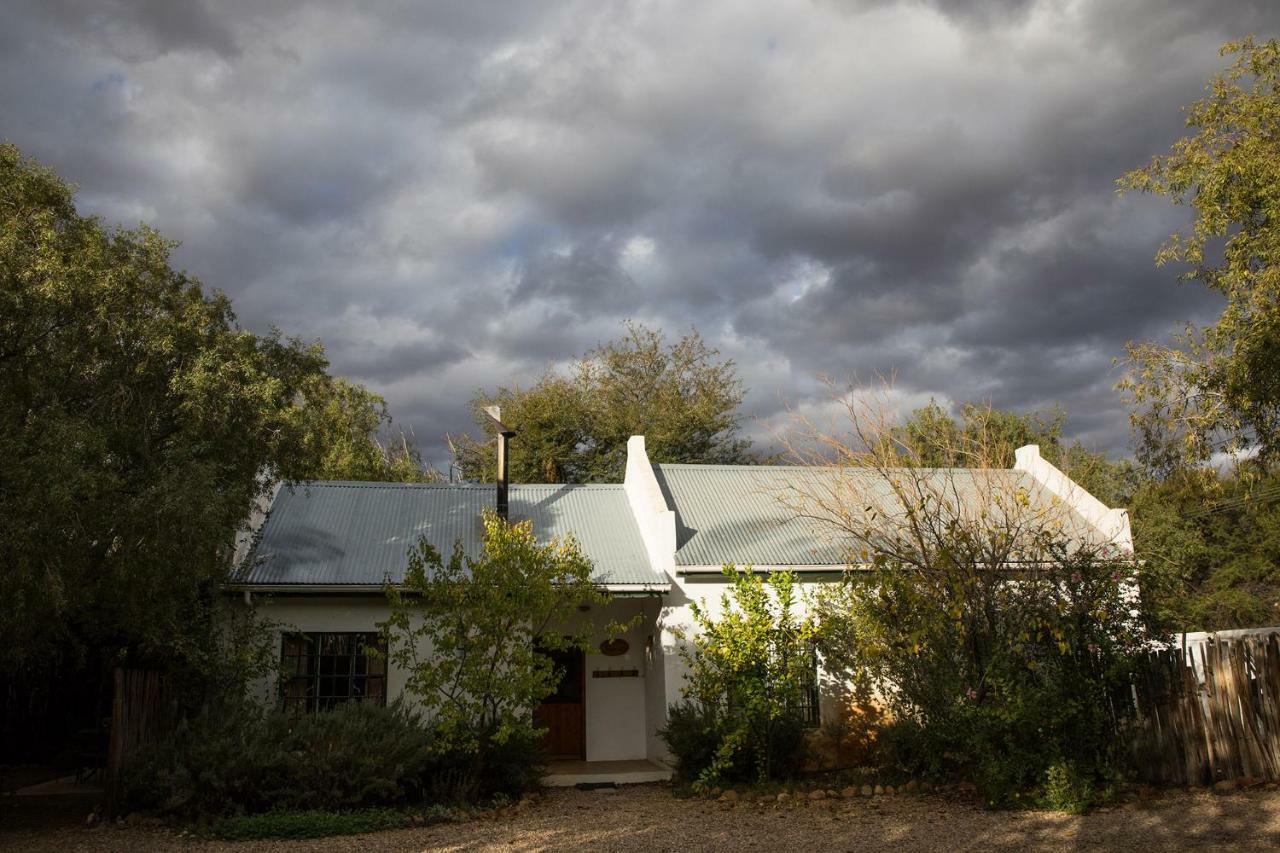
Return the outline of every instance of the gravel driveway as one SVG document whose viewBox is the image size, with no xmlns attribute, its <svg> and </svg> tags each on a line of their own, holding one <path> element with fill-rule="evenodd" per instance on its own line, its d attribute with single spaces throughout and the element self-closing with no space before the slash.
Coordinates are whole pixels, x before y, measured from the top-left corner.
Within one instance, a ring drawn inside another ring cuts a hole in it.
<svg viewBox="0 0 1280 853">
<path fill-rule="evenodd" d="M 1029 812 L 987 812 L 968 803 L 937 796 L 906 796 L 813 803 L 726 803 L 674 799 L 666 787 L 645 785 L 608 792 L 552 790 L 523 814 L 368 835 L 306 841 L 226 843 L 194 842 L 160 830 L 127 827 L 0 828 L 0 849 L 47 851 L 126 851 L 134 853 L 157 850 L 243 851 L 594 850 L 645 851 L 758 850 L 873 851 L 971 850 L 1086 850 L 1095 851 L 1280 850 L 1280 792 L 1256 790 L 1225 795 L 1173 792 L 1087 816 Z"/>
</svg>

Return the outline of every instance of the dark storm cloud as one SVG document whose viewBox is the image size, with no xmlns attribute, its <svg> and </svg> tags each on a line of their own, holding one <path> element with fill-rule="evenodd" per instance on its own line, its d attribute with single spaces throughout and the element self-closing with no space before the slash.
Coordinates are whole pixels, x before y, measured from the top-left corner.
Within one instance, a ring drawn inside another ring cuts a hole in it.
<svg viewBox="0 0 1280 853">
<path fill-rule="evenodd" d="M 74 40 L 87 47 L 100 48 L 127 62 L 143 62 L 174 50 L 203 50 L 231 58 L 239 52 L 229 26 L 214 15 L 203 0 L 34 0 L 27 9 L 47 16 L 58 27 L 58 35 Z"/>
<path fill-rule="evenodd" d="M 80 184 L 83 207 L 125 225 L 147 220 L 183 243 L 174 261 L 233 298 L 243 323 L 325 341 L 335 370 L 370 383 L 436 460 L 443 457 L 442 433 L 470 427 L 462 405 L 475 388 L 527 381 L 616 335 L 627 317 L 681 334 L 694 326 L 740 365 L 751 418 L 774 418 L 786 402 L 815 406 L 823 390 L 815 375 L 896 373 L 902 405 L 982 399 L 1017 408 L 1066 405 L 1075 435 L 1120 451 L 1128 439 L 1113 363 L 1129 339 L 1161 336 L 1180 323 L 1213 315 L 1215 299 L 1151 265 L 1156 246 L 1185 214 L 1155 199 L 1116 197 L 1114 179 L 1167 147 L 1183 131 L 1179 107 L 1199 96 L 1222 42 L 1249 32 L 1276 33 L 1280 10 L 1265 0 L 1185 0 L 776 2 L 744 14 L 736 3 L 399 3 L 370 5 L 246 0 L 159 2 L 19 2 L 0 28 L 0 132 Z"/>
<path fill-rule="evenodd" d="M 643 293 L 621 265 L 619 259 L 620 249 L 614 240 L 600 240 L 577 245 L 567 252 L 543 255 L 529 260 L 522 271 L 519 282 L 511 294 L 509 305 L 537 299 L 558 300 L 579 316 L 591 316 L 606 313 L 616 316 L 626 316 L 638 309 Z"/>
</svg>

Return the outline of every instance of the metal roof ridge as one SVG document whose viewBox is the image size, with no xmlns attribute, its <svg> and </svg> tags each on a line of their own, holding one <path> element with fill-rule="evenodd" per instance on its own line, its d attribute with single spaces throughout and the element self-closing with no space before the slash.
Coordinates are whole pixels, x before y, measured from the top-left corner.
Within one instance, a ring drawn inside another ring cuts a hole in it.
<svg viewBox="0 0 1280 853">
<path fill-rule="evenodd" d="M 923 467 L 899 466 L 877 469 L 871 466 L 841 465 L 828 465 L 824 466 L 751 464 L 735 463 L 653 463 L 653 467 L 664 469 L 739 470 L 784 471 L 863 471 L 874 472 L 878 470 L 893 471 L 904 471 L 913 470 L 933 472 L 945 472 L 1022 473 L 1015 469 L 1003 468 L 933 467 Z"/>
<path fill-rule="evenodd" d="M 336 480 L 297 480 L 284 482 L 288 486 L 314 488 L 368 488 L 466 490 L 494 489 L 497 484 L 489 483 L 457 482 L 458 483 L 379 481 Z M 625 485 L 618 483 L 512 483 L 511 488 L 623 490 Z"/>
</svg>

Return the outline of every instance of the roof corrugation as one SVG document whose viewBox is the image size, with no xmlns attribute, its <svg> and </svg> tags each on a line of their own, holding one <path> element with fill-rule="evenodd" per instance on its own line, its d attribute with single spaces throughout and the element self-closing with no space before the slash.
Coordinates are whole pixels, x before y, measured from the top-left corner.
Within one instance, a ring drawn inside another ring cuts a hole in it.
<svg viewBox="0 0 1280 853">
<path fill-rule="evenodd" d="M 468 555 L 477 556 L 483 547 L 482 511 L 495 505 L 494 485 L 452 484 L 409 484 L 323 481 L 281 488 L 263 525 L 260 538 L 243 571 L 240 583 L 270 585 L 374 585 L 403 579 L 409 549 L 424 535 L 446 557 L 459 539 Z M 664 586 L 670 581 L 652 569 L 622 485 L 518 485 L 510 488 L 510 516 L 513 521 L 532 520 L 535 533 L 542 541 L 573 532 L 596 568 L 596 581 L 612 586 Z"/>
<path fill-rule="evenodd" d="M 795 507 L 813 495 L 829 495 L 834 485 L 852 490 L 873 505 L 879 497 L 886 502 L 880 506 L 893 506 L 890 485 L 883 475 L 871 469 L 780 466 L 656 464 L 653 469 L 669 505 L 676 512 L 677 536 L 676 566 L 718 566 L 726 564 L 770 566 L 838 566 L 847 563 L 849 539 L 840 539 L 825 521 L 799 516 Z M 1024 489 L 1032 500 L 1050 500 L 1030 473 L 1014 470 L 935 469 L 932 474 L 945 479 L 947 489 L 954 488 L 960 500 L 987 500 L 996 489 Z M 1097 534 L 1085 521 L 1072 513 L 1069 521 L 1074 533 Z"/>
</svg>

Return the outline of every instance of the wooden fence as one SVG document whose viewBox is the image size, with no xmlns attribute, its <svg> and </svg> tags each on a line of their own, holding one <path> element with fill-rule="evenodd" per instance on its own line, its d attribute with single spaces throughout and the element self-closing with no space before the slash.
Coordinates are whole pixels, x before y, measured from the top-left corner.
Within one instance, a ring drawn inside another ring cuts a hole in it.
<svg viewBox="0 0 1280 853">
<path fill-rule="evenodd" d="M 1280 781 L 1280 631 L 1214 637 L 1153 652 L 1134 683 L 1133 697 L 1137 712 L 1133 737 L 1134 758 L 1141 775 L 1153 783 L 1199 785 L 1244 778 Z"/>
<path fill-rule="evenodd" d="M 116 668 L 114 675 L 114 693 L 106 771 L 106 807 L 108 816 L 114 813 L 121 772 L 138 750 L 161 736 L 173 722 L 173 712 L 164 675 L 159 671 Z"/>
</svg>

